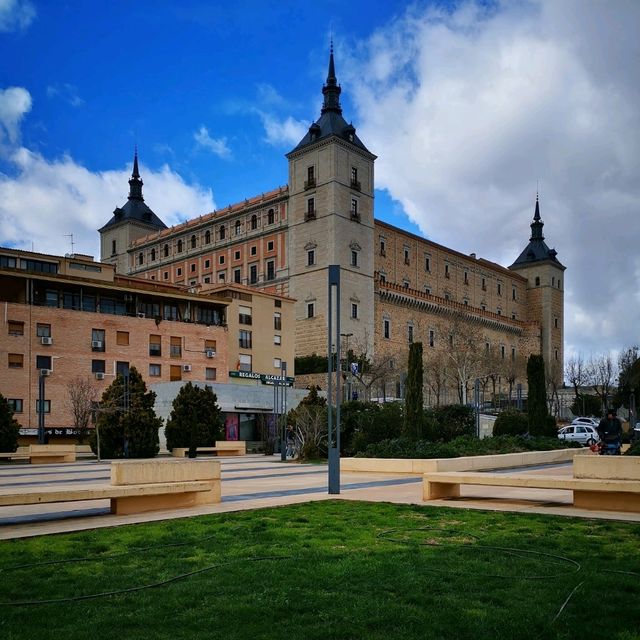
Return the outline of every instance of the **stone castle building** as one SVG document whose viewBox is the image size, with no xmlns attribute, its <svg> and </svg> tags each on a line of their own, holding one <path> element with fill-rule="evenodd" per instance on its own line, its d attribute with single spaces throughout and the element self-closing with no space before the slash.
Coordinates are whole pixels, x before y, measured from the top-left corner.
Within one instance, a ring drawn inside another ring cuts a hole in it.
<svg viewBox="0 0 640 640">
<path fill-rule="evenodd" d="M 118 272 L 178 285 L 192 291 L 224 283 L 242 284 L 295 299 L 295 356 L 327 353 L 328 265 L 341 266 L 341 332 L 350 341 L 348 347 L 372 359 L 398 360 L 412 341 L 422 341 L 426 357 L 454 349 L 462 327 L 473 335 L 476 345 L 499 360 L 515 362 L 533 353 L 542 353 L 552 374 L 560 379 L 563 371 L 563 266 L 545 243 L 537 199 L 529 244 L 509 268 L 439 245 L 374 218 L 374 156 L 343 116 L 333 54 L 331 50 L 320 116 L 288 156 L 289 184 L 220 210 L 195 217 L 182 224 L 168 229 L 144 202 L 136 154 L 128 201 L 101 229 L 101 260 L 115 265 Z"/>
</svg>

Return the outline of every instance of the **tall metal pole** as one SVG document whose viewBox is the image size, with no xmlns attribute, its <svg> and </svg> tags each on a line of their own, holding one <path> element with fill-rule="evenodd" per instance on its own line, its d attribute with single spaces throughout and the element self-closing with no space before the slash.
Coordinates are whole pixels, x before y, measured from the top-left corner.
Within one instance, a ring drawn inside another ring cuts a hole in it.
<svg viewBox="0 0 640 640">
<path fill-rule="evenodd" d="M 340 494 L 340 489 L 340 350 L 340 265 L 330 265 L 328 276 L 328 382 L 328 486 L 328 494 Z M 335 392 L 336 402 L 335 439 L 332 427 L 333 419 L 332 415 L 333 411 L 332 378 L 333 372 L 333 351 L 332 346 L 334 338 L 333 327 L 333 303 L 334 287 L 336 302 L 335 306 L 336 322 L 335 340 L 336 348 L 336 388 Z"/>
<path fill-rule="evenodd" d="M 286 362 L 281 361 L 280 381 L 276 381 L 276 384 L 284 385 L 281 391 L 280 398 L 280 402 L 282 403 L 281 410 L 281 423 L 280 427 L 281 441 L 281 461 L 286 461 L 286 453 L 287 449 L 286 444 L 286 366 L 287 368 Z"/>
<path fill-rule="evenodd" d="M 38 444 L 45 444 L 45 413 L 44 409 L 45 395 L 45 378 L 41 370 L 39 377 L 39 390 L 38 425 Z"/>
</svg>

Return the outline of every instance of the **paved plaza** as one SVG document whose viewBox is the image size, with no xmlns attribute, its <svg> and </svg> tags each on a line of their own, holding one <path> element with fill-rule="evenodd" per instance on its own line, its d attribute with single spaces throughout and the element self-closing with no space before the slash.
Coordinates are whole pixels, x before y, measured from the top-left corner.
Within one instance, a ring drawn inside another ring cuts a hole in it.
<svg viewBox="0 0 640 640">
<path fill-rule="evenodd" d="M 427 508 L 438 508 L 443 505 L 457 507 L 515 511 L 633 521 L 640 522 L 640 514 L 599 511 L 595 512 L 572 507 L 570 491 L 477 486 L 463 486 L 460 499 L 422 502 L 422 477 L 417 475 L 346 472 L 341 473 L 341 494 L 329 495 L 327 490 L 328 474 L 326 465 L 282 462 L 279 456 L 247 455 L 239 457 L 216 458 L 222 465 L 222 503 L 210 505 L 122 516 L 109 514 L 109 500 L 18 506 L 0 508 L 0 539 L 4 539 L 73 531 L 190 516 L 278 506 L 303 502 L 331 499 L 374 501 L 423 505 Z M 13 464 L 0 465 L 0 488 L 31 489 L 40 486 L 55 486 L 71 488 L 110 482 L 110 463 L 87 460 L 74 463 L 43 465 Z M 572 474 L 571 464 L 521 469 L 522 474 Z"/>
</svg>

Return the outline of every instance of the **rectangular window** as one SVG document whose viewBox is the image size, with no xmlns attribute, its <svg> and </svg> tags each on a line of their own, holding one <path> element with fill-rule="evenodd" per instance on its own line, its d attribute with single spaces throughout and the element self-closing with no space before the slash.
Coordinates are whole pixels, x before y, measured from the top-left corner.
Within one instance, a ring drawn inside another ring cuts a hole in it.
<svg viewBox="0 0 640 640">
<path fill-rule="evenodd" d="M 306 217 L 307 219 L 311 219 L 315 218 L 315 202 L 314 198 L 308 198 L 307 201 L 307 208 Z"/>
<path fill-rule="evenodd" d="M 308 250 L 307 253 L 307 266 L 311 266 L 315 264 L 315 251 L 313 250 Z"/>
<path fill-rule="evenodd" d="M 380 241 L 380 255 L 384 257 L 385 255 L 386 257 L 386 247 L 385 242 L 382 238 Z"/>
<path fill-rule="evenodd" d="M 464 284 L 467 285 L 469 281 L 468 276 L 468 272 L 466 271 L 464 271 Z"/>
<path fill-rule="evenodd" d="M 106 370 L 105 367 L 105 360 L 95 360 L 95 359 L 90 362 L 92 362 L 91 367 L 91 372 L 95 374 L 96 373 L 102 373 L 104 374 Z"/>
<path fill-rule="evenodd" d="M 515 361 L 516 353 L 516 351 L 514 347 L 512 347 L 511 352 L 511 360 L 514 361 Z"/>
<path fill-rule="evenodd" d="M 170 381 L 178 381 L 182 380 L 182 366 L 180 365 L 170 365 Z"/>
<path fill-rule="evenodd" d="M 517 291 L 516 287 L 513 287 L 512 290 L 512 300 L 517 300 Z"/>
<path fill-rule="evenodd" d="M 281 345 L 281 336 L 279 335 L 274 335 L 274 345 Z"/>
<path fill-rule="evenodd" d="M 7 399 L 8 404 L 13 413 L 23 413 L 23 399 Z"/>
<path fill-rule="evenodd" d="M 408 341 L 410 344 L 413 343 L 414 335 L 414 328 L 412 325 L 408 325 Z"/>
<path fill-rule="evenodd" d="M 309 189 L 314 187 L 316 183 L 315 178 L 315 167 L 310 165 L 307 169 L 307 179 L 304 185 L 305 189 Z"/>
<path fill-rule="evenodd" d="M 352 218 L 357 218 L 359 214 L 358 207 L 358 200 L 355 198 L 351 198 L 351 207 L 350 211 Z"/>
<path fill-rule="evenodd" d="M 449 264 L 445 264 L 445 268 L 444 272 L 445 278 L 450 278 L 450 268 Z"/>
<path fill-rule="evenodd" d="M 24 364 L 24 355 L 22 354 L 8 353 L 8 368 L 23 368 Z"/>
<path fill-rule="evenodd" d="M 234 252 L 234 259 L 236 260 L 240 260 L 241 258 L 241 252 L 238 250 Z"/>
<path fill-rule="evenodd" d="M 487 289 L 486 283 L 486 279 L 483 277 L 481 280 L 481 286 L 483 291 L 486 291 Z"/>
<path fill-rule="evenodd" d="M 51 407 L 51 401 L 49 400 L 44 400 L 42 405 L 43 409 L 41 411 L 41 404 L 40 399 L 36 400 L 36 413 L 40 415 L 41 412 L 46 414 L 50 413 Z"/>
<path fill-rule="evenodd" d="M 196 271 L 196 264 L 194 263 L 193 262 L 190 266 L 190 270 L 192 273 Z"/>
<path fill-rule="evenodd" d="M 182 355 L 182 337 L 170 336 L 170 357 L 175 358 L 180 358 Z"/>
<path fill-rule="evenodd" d="M 430 330 L 429 333 L 429 347 L 433 347 L 432 348 L 435 346 L 435 332 L 434 330 Z"/>
<path fill-rule="evenodd" d="M 239 335 L 239 347 L 245 349 L 252 349 L 252 332 L 247 330 L 240 330 Z"/>
<path fill-rule="evenodd" d="M 163 320 L 176 321 L 179 319 L 178 310 L 178 306 L 176 305 L 164 303 L 163 308 Z"/>
<path fill-rule="evenodd" d="M 385 339 L 389 339 L 390 337 L 390 320 L 384 318 L 383 323 L 383 335 Z"/>
<path fill-rule="evenodd" d="M 307 306 L 307 318 L 313 318 L 315 314 L 315 308 L 314 303 L 308 303 Z"/>
<path fill-rule="evenodd" d="M 204 269 L 209 269 L 210 267 L 210 260 L 208 259 L 204 261 Z"/>
<path fill-rule="evenodd" d="M 162 356 L 161 341 L 161 335 L 149 335 L 149 356 Z"/>
<path fill-rule="evenodd" d="M 36 369 L 51 369 L 51 356 L 36 356 Z"/>
<path fill-rule="evenodd" d="M 239 324 L 252 325 L 252 311 L 251 307 L 243 306 L 239 306 Z"/>
<path fill-rule="evenodd" d="M 430 272 L 431 270 L 431 260 L 429 256 L 425 256 L 425 271 Z"/>
<path fill-rule="evenodd" d="M 502 285 L 499 281 L 497 284 L 497 295 L 500 296 L 502 295 Z"/>
<path fill-rule="evenodd" d="M 222 271 L 218 272 L 218 281 L 222 283 L 224 283 L 226 280 L 226 273 L 225 271 Z"/>
<path fill-rule="evenodd" d="M 351 306 L 351 318 L 353 319 L 357 319 L 358 317 L 358 305 L 354 303 L 352 303 Z"/>
<path fill-rule="evenodd" d="M 274 241 L 268 241 L 267 246 L 267 250 L 268 252 L 272 252 L 274 249 Z"/>
<path fill-rule="evenodd" d="M 9 335 L 20 336 L 24 335 L 24 322 L 14 321 L 8 321 L 8 331 Z"/>
<path fill-rule="evenodd" d="M 409 249 L 405 247 L 404 250 L 404 263 L 405 265 L 409 265 L 410 263 L 410 258 Z"/>
<path fill-rule="evenodd" d="M 252 370 L 252 356 L 245 354 L 240 354 L 238 362 L 238 371 L 251 372 Z"/>
<path fill-rule="evenodd" d="M 250 255 L 252 256 L 256 256 L 257 254 L 257 245 L 256 247 L 255 245 L 250 248 Z"/>
<path fill-rule="evenodd" d="M 205 368 L 205 378 L 206 380 L 215 381 L 217 378 L 217 369 L 212 367 L 209 367 Z"/>
<path fill-rule="evenodd" d="M 274 358 L 273 363 L 274 368 L 280 370 L 282 365 L 282 362 L 280 358 Z"/>
<path fill-rule="evenodd" d="M 149 376 L 152 377 L 160 377 L 161 375 L 161 365 L 159 364 L 150 364 L 149 367 Z"/>
<path fill-rule="evenodd" d="M 46 324 L 38 323 L 36 329 L 36 335 L 39 337 L 51 337 L 51 326 L 50 324 Z"/>
<path fill-rule="evenodd" d="M 220 255 L 219 258 L 219 265 L 224 265 L 225 263 L 225 257 L 224 255 Z"/>
<path fill-rule="evenodd" d="M 163 278 L 164 280 L 168 280 L 169 278 L 169 273 L 170 272 L 167 271 L 163 272 Z"/>
<path fill-rule="evenodd" d="M 235 269 L 234 272 L 234 283 L 241 283 L 241 269 Z"/>
<path fill-rule="evenodd" d="M 105 337 L 105 331 L 101 329 L 92 329 L 92 333 L 91 344 L 92 351 L 104 352 L 106 348 Z"/>
<path fill-rule="evenodd" d="M 274 312 L 274 329 L 279 331 L 282 327 L 282 322 L 281 313 L 279 312 Z"/>
<path fill-rule="evenodd" d="M 176 276 L 179 277 L 182 275 L 182 267 L 181 269 L 180 267 L 176 269 Z"/>
<path fill-rule="evenodd" d="M 250 274 L 249 281 L 250 279 L 250 284 L 256 284 L 258 281 L 258 276 L 257 265 L 251 265 L 250 268 Z"/>
<path fill-rule="evenodd" d="M 116 334 L 116 344 L 122 346 L 128 346 L 129 344 L 129 332 L 121 331 L 117 331 Z"/>
<path fill-rule="evenodd" d="M 351 266 L 356 267 L 358 266 L 358 252 L 352 249 L 351 254 Z"/>
<path fill-rule="evenodd" d="M 501 359 L 504 359 L 505 357 L 505 346 L 503 345 L 501 345 L 500 350 L 501 355 Z"/>
<path fill-rule="evenodd" d="M 554 328 L 556 328 L 556 330 L 559 326 L 558 319 L 556 316 L 554 319 Z"/>
<path fill-rule="evenodd" d="M 276 279 L 275 278 L 275 263 L 272 259 L 266 263 L 267 270 L 266 268 L 267 275 L 266 273 L 266 278 L 268 281 Z"/>
</svg>

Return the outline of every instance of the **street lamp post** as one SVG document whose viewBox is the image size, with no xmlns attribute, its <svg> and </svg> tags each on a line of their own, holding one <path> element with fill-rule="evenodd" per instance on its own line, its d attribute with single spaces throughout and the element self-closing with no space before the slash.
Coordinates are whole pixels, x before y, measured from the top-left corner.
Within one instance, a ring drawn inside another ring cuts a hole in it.
<svg viewBox="0 0 640 640">
<path fill-rule="evenodd" d="M 286 385 L 287 363 L 281 360 L 281 380 L 275 383 L 282 385 L 281 397 L 280 399 L 282 403 L 282 415 L 280 431 L 281 431 L 281 461 L 286 461 Z"/>
<path fill-rule="evenodd" d="M 327 386 L 328 402 L 328 494 L 340 494 L 340 349 L 340 265 L 330 265 L 328 273 L 328 344 L 327 348 L 328 360 L 328 382 Z M 333 424 L 333 396 L 332 392 L 333 380 L 333 345 L 334 341 L 333 322 L 333 302 L 335 294 L 335 338 L 336 350 L 335 393 L 336 403 L 335 438 Z"/>
<path fill-rule="evenodd" d="M 345 362 L 346 366 L 345 377 L 345 393 L 346 401 L 351 401 L 351 372 L 349 358 L 349 338 L 353 336 L 353 333 L 341 333 L 340 336 L 345 339 Z"/>
<path fill-rule="evenodd" d="M 39 389 L 38 412 L 38 444 L 45 444 L 45 409 L 44 405 L 45 399 L 45 375 L 43 375 L 43 370 L 40 370 L 39 381 Z"/>
</svg>

